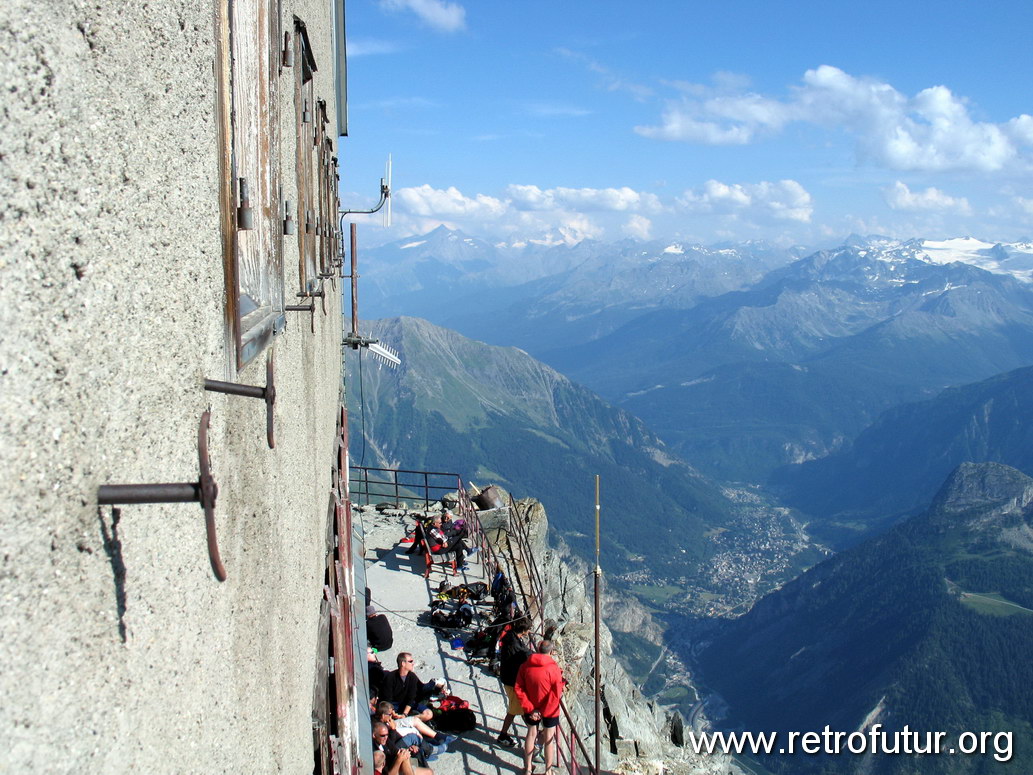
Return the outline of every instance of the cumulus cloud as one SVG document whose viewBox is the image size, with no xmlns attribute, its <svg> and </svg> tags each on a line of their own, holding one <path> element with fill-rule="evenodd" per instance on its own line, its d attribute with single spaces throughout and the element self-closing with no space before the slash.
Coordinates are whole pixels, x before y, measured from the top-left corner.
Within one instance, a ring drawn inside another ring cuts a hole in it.
<svg viewBox="0 0 1033 775">
<path fill-rule="evenodd" d="M 645 214 L 668 212 L 655 194 L 636 191 L 628 187 L 612 188 L 573 188 L 559 187 L 544 189 L 534 185 L 509 185 L 499 197 L 482 194 L 468 196 L 455 187 L 440 189 L 425 185 L 402 188 L 393 193 L 395 219 L 398 226 L 413 233 L 421 233 L 442 225 L 495 235 L 516 235 L 546 244 L 574 244 L 586 238 L 615 237 L 622 234 L 647 239 L 652 231 L 652 222 Z"/>
<path fill-rule="evenodd" d="M 808 223 L 813 212 L 812 196 L 795 180 L 783 180 L 776 182 L 763 181 L 755 184 L 729 184 L 710 179 L 700 190 L 688 190 L 677 200 L 681 206 L 691 212 L 710 212 L 718 214 Z"/>
<path fill-rule="evenodd" d="M 1033 117 L 1023 114 L 999 125 L 972 119 L 967 102 L 940 84 L 923 90 L 909 98 L 887 83 L 871 78 L 855 77 L 835 67 L 824 65 L 807 71 L 788 99 L 780 100 L 749 92 L 722 93 L 725 88 L 682 88 L 683 96 L 668 103 L 657 126 L 637 126 L 634 131 L 649 138 L 710 144 L 746 144 L 779 131 L 793 121 L 845 129 L 856 136 L 860 157 L 891 169 L 935 171 L 954 170 L 999 171 L 1017 163 L 1027 166 L 1033 162 Z"/>
<path fill-rule="evenodd" d="M 517 209 L 534 210 L 573 209 L 595 211 L 656 211 L 663 208 L 655 194 L 638 192 L 628 187 L 599 189 L 591 188 L 568 188 L 560 187 L 543 190 L 536 186 L 514 184 L 507 187 L 506 194 Z"/>
<path fill-rule="evenodd" d="M 638 214 L 633 214 L 623 226 L 621 231 L 626 235 L 643 240 L 650 239 L 652 227 L 652 223 L 649 218 Z"/>
<path fill-rule="evenodd" d="M 447 218 L 459 216 L 481 218 L 489 218 L 502 215 L 507 210 L 507 204 L 499 199 L 481 194 L 471 198 L 464 195 L 456 188 L 436 189 L 427 184 L 421 186 L 404 188 L 392 193 L 396 205 L 400 205 L 404 210 L 414 215 L 426 217 L 430 216 Z"/>
<path fill-rule="evenodd" d="M 929 211 L 952 212 L 967 215 L 971 213 L 971 208 L 967 199 L 963 197 L 953 197 L 934 187 L 927 188 L 923 191 L 911 191 L 905 183 L 898 181 L 892 186 L 884 189 L 883 194 L 888 205 L 894 210 L 915 211 Z"/>
<path fill-rule="evenodd" d="M 461 4 L 442 0 L 380 0 L 381 7 L 394 11 L 412 11 L 426 24 L 437 31 L 449 33 L 459 31 L 465 28 L 465 9 Z"/>
</svg>

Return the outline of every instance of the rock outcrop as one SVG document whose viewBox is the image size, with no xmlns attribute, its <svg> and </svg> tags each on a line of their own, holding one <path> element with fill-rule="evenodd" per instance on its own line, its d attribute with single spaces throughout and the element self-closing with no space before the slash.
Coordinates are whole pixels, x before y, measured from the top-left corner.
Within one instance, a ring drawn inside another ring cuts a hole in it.
<svg viewBox="0 0 1033 775">
<path fill-rule="evenodd" d="M 568 681 L 565 702 L 587 749 L 594 750 L 593 732 L 595 724 L 594 689 L 595 685 L 593 569 L 582 560 L 549 540 L 547 515 L 538 500 L 526 499 L 516 503 L 517 518 L 526 530 L 530 551 L 542 583 L 545 619 L 556 624 L 557 657 Z M 644 697 L 615 655 L 611 631 L 604 622 L 600 622 L 600 665 L 602 700 L 602 768 L 619 772 L 724 774 L 741 772 L 728 756 L 698 756 L 683 746 L 684 722 L 679 712 L 666 709 Z M 509 550 L 504 541 L 507 514 L 505 509 L 482 512 L 482 521 L 491 539 L 497 543 L 505 555 Z M 643 610 L 643 624 L 648 630 L 657 626 Z M 519 571 L 529 576 L 529 569 L 521 567 Z"/>
</svg>

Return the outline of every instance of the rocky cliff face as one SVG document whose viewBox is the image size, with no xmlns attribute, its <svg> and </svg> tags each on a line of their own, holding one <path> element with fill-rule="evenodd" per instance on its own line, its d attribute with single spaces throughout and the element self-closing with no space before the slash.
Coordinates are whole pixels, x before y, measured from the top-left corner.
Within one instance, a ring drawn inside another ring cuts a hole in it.
<svg viewBox="0 0 1033 775">
<path fill-rule="evenodd" d="M 575 727 L 586 736 L 584 743 L 589 752 L 593 750 L 595 661 L 594 654 L 593 571 L 584 561 L 568 553 L 564 546 L 551 543 L 548 536 L 548 517 L 538 500 L 526 499 L 517 503 L 518 518 L 527 529 L 531 553 L 542 581 L 545 619 L 556 624 L 557 657 L 569 682 L 564 701 L 575 720 Z M 616 658 L 611 632 L 605 621 L 601 623 L 601 652 L 600 665 L 603 711 L 602 768 L 619 772 L 709 774 L 741 772 L 727 756 L 699 756 L 682 746 L 684 723 L 679 713 L 668 710 L 646 699 Z M 481 520 L 490 536 L 494 536 L 504 555 L 509 551 L 502 528 L 506 519 L 505 509 L 492 512 L 482 512 Z M 645 632 L 658 627 L 644 610 L 638 609 Z"/>
</svg>

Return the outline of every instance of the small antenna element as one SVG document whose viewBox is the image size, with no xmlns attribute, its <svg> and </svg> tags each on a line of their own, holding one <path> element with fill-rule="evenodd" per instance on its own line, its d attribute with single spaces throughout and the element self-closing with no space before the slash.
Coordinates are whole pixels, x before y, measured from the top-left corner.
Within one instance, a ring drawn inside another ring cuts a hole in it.
<svg viewBox="0 0 1033 775">
<path fill-rule="evenodd" d="M 386 186 L 388 191 L 384 221 L 384 227 L 389 228 L 392 223 L 392 204 L 390 194 L 392 183 L 392 157 L 390 153 L 386 165 Z"/>
<path fill-rule="evenodd" d="M 384 363 L 390 366 L 396 366 L 400 365 L 400 358 L 389 348 L 376 342 L 372 342 L 368 344 L 368 351 Z"/>
</svg>

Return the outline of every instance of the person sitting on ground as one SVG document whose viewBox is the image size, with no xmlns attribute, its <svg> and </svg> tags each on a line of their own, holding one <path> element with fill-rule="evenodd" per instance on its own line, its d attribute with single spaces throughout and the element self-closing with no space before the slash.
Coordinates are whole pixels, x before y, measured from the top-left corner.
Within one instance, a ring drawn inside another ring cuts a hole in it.
<svg viewBox="0 0 1033 775">
<path fill-rule="evenodd" d="M 395 718 L 393 706 L 388 702 L 379 702 L 373 720 L 385 723 L 400 736 L 401 741 L 408 746 L 422 746 L 428 762 L 432 761 L 447 750 L 449 744 L 457 740 L 457 736 L 438 732 L 426 724 L 433 718 L 433 712 L 429 709 L 422 711 L 419 715 Z"/>
<path fill-rule="evenodd" d="M 514 689 L 519 668 L 527 659 L 533 651 L 529 636 L 531 627 L 527 618 L 520 618 L 506 631 L 501 640 L 499 657 L 500 661 L 499 676 L 508 700 L 508 705 L 497 740 L 503 747 L 513 747 L 517 745 L 517 740 L 507 733 L 516 716 L 523 713 L 522 705 Z"/>
<path fill-rule="evenodd" d="M 450 538 L 445 534 L 442 524 L 442 518 L 439 516 L 434 518 L 431 526 L 427 531 L 427 541 L 432 554 L 446 554 L 452 551 L 457 568 L 465 570 L 465 556 L 470 551 L 463 535 L 458 535 Z"/>
<path fill-rule="evenodd" d="M 393 633 L 391 625 L 386 615 L 377 613 L 376 608 L 372 605 L 366 605 L 366 621 L 368 645 L 378 651 L 385 651 L 391 649 L 393 645 Z"/>
<path fill-rule="evenodd" d="M 524 747 L 524 775 L 531 775 L 532 758 L 540 724 L 545 763 L 545 775 L 552 775 L 555 763 L 555 737 L 560 715 L 560 702 L 565 682 L 560 669 L 552 656 L 554 646 L 552 641 L 544 640 L 539 645 L 536 653 L 532 654 L 519 668 L 514 689 L 525 713 L 523 717 L 528 729 Z"/>
<path fill-rule="evenodd" d="M 386 769 L 381 771 L 386 775 L 434 775 L 430 768 L 413 765 L 412 753 L 409 748 L 391 743 L 392 730 L 384 723 L 379 721 L 372 724 L 372 737 L 375 766 L 378 753 L 384 757 L 382 765 Z"/>
<path fill-rule="evenodd" d="M 394 707 L 399 717 L 408 715 L 416 706 L 418 697 L 422 687 L 422 683 L 414 672 L 414 658 L 410 652 L 401 652 L 396 656 L 397 669 L 389 672 L 382 683 L 379 700 L 390 702 Z"/>
</svg>

